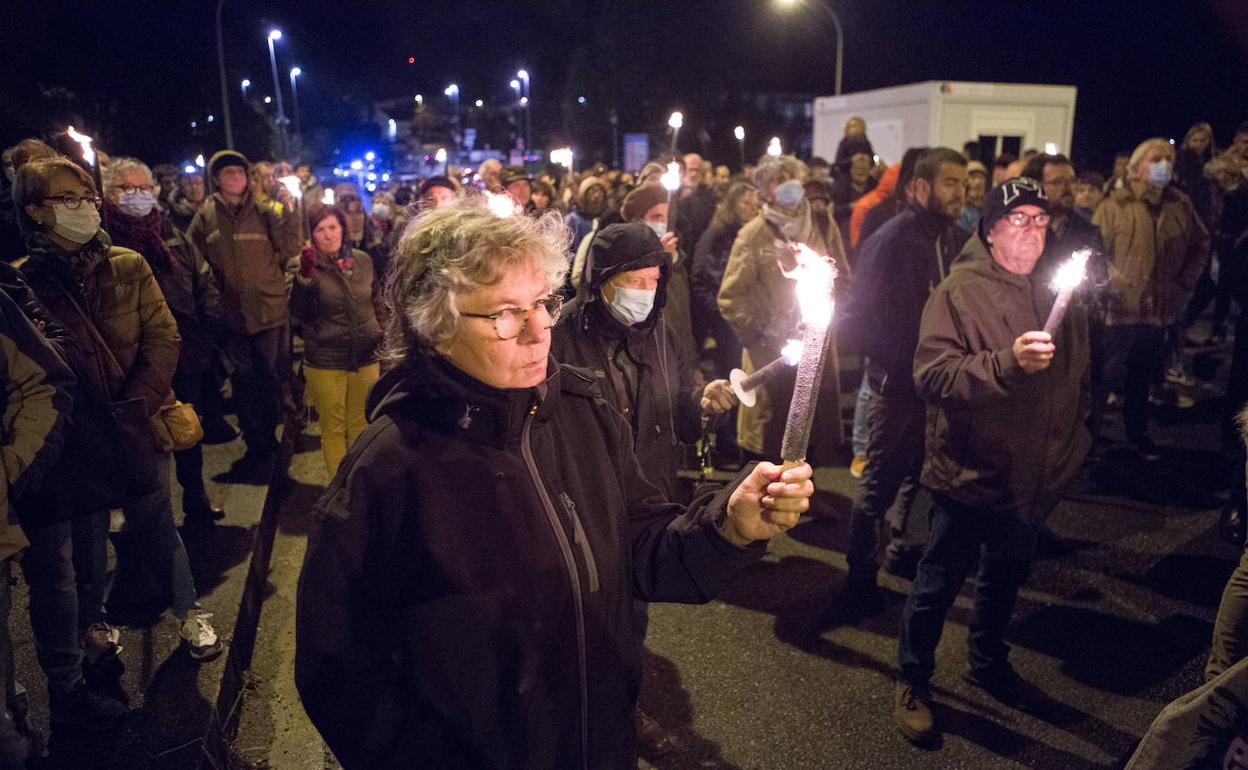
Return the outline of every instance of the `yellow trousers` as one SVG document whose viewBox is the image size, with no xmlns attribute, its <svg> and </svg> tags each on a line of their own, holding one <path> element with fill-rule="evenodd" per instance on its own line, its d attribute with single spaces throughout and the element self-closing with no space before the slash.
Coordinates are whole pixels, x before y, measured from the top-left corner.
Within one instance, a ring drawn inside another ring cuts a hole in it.
<svg viewBox="0 0 1248 770">
<path fill-rule="evenodd" d="M 366 427 L 365 402 L 370 387 L 380 377 L 379 364 L 374 363 L 353 371 L 330 370 L 304 366 L 307 390 L 317 411 L 321 434 L 322 452 L 329 479 L 333 478 L 349 447 Z"/>
</svg>

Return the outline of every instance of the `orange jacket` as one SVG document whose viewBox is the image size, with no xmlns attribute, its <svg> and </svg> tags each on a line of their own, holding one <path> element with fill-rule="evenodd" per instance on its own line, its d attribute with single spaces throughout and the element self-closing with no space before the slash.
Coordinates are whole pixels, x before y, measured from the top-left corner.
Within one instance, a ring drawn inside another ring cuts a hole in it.
<svg viewBox="0 0 1248 770">
<path fill-rule="evenodd" d="M 850 248 L 856 248 L 859 242 L 862 224 L 868 211 L 879 203 L 895 189 L 900 174 L 900 164 L 894 164 L 886 170 L 879 183 L 874 189 L 866 193 L 853 204 L 850 223 Z"/>
</svg>

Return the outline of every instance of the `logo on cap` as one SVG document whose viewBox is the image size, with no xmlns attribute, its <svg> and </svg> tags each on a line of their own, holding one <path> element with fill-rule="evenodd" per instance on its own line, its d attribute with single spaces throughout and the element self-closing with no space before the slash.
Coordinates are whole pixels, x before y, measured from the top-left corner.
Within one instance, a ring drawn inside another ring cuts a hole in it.
<svg viewBox="0 0 1248 770">
<path fill-rule="evenodd" d="M 1018 177 L 1005 181 L 1001 185 L 1003 200 L 1003 205 L 1008 207 L 1013 201 L 1025 193 L 1031 193 L 1042 199 L 1047 200 L 1047 196 L 1042 187 L 1033 180 L 1026 177 Z"/>
</svg>

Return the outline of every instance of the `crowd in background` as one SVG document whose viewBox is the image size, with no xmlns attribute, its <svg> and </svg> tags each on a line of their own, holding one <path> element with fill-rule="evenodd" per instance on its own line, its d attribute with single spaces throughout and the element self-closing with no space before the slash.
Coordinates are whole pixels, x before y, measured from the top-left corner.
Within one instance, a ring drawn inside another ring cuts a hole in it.
<svg viewBox="0 0 1248 770">
<path fill-rule="evenodd" d="M 1008 251 L 1000 234 L 1043 231 L 1035 275 L 1047 277 L 1075 251 L 1089 249 L 1088 278 L 1077 299 L 1082 360 L 1059 361 L 1073 395 L 1061 401 L 1092 441 L 1054 462 L 1077 467 L 1123 449 L 1150 463 L 1164 460 L 1149 431 L 1149 405 L 1189 406 L 1199 375 L 1184 368 L 1184 347 L 1235 343 L 1225 402 L 1225 452 L 1241 451 L 1231 416 L 1248 397 L 1248 292 L 1248 123 L 1220 148 L 1208 123 L 1195 123 L 1179 143 L 1148 138 L 1104 172 L 1033 150 L 998 157 L 971 141 L 961 148 L 908 148 L 900 159 L 879 159 L 864 120 L 853 118 L 833 159 L 769 156 L 736 171 L 693 154 L 666 154 L 633 173 L 607 167 L 526 169 L 493 161 L 409 182 L 383 183 L 369 196 L 351 182 L 323 183 L 306 163 L 254 161 L 231 149 L 214 153 L 200 170 L 99 153 L 93 165 L 61 137 L 28 139 L 4 151 L 5 183 L 0 188 L 0 346 L 7 369 L 4 460 L 8 518 L 0 530 L 1 590 L 16 554 L 31 590 L 30 619 L 56 722 L 108 729 L 126 711 L 115 620 L 142 608 L 173 609 L 189 654 L 199 661 L 219 654 L 222 645 L 197 599 L 188 558 L 175 526 L 170 475 L 180 484 L 184 520 L 209 525 L 223 514 L 206 493 L 201 446 L 151 429 L 190 403 L 209 440 L 231 440 L 223 394 L 231 393 L 245 450 L 238 471 L 261 473 L 277 449 L 277 427 L 315 415 L 328 479 L 367 425 L 366 396 L 384 371 L 385 286 L 410 225 L 425 213 L 481 196 L 504 196 L 514 214 L 566 224 L 568 274 L 553 336 L 554 357 L 594 374 L 607 401 L 627 419 L 643 474 L 671 501 L 688 500 L 698 464 L 735 470 L 747 461 L 777 458 L 795 378 L 791 370 L 761 386 L 748 405 L 727 384 L 732 369 L 750 373 L 777 359 L 801 321 L 793 286 L 784 269 L 792 243 L 803 243 L 835 264 L 838 319 L 828 348 L 809 460 L 814 466 L 847 465 L 862 485 L 852 513 L 845 605 L 859 618 L 878 611 L 877 572 L 882 568 L 916 580 L 899 662 L 898 723 L 912 740 L 931 738 L 929 662 L 920 648 L 938 638 L 947 586 L 919 580 L 926 549 L 951 533 L 926 530 L 934 492 L 959 483 L 956 469 L 932 470 L 931 397 L 922 355 L 934 314 L 928 303 L 963 265 Z M 1025 705 L 1032 695 L 1005 664 L 1000 639 L 1031 556 L 1010 557 L 1024 567 L 998 576 L 999 596 L 979 652 L 993 659 L 978 684 Z M 36 736 L 1 643 L 0 673 L 9 672 L 4 704 L 14 719 L 0 723 L 0 767 L 16 767 Z M 671 747 L 663 728 L 638 710 L 637 735 L 651 754 Z M 1062 343 L 1056 332 L 1022 342 L 1020 367 L 1034 354 L 1048 363 Z M 117 571 L 106 574 L 110 508 L 123 508 L 126 526 L 113 536 Z M 853 373 L 854 408 L 842 418 L 841 386 Z M 1228 528 L 1242 526 L 1244 506 L 1236 498 L 1224 516 Z M 1008 382 L 1008 361 L 987 369 L 984 382 Z M 1194 323 L 1211 312 L 1209 335 L 1192 339 Z M 678 167 L 678 190 L 663 185 L 669 164 Z M 643 606 L 635 611 L 638 643 L 645 639 Z M 1063 487 L 1052 468 L 1035 484 Z M 1028 495 L 1010 486 L 1010 506 Z"/>
</svg>

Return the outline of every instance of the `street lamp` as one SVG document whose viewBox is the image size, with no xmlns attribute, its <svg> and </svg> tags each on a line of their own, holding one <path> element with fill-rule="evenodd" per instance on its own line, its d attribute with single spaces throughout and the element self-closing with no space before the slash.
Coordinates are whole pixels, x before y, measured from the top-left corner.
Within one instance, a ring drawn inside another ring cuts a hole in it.
<svg viewBox="0 0 1248 770">
<path fill-rule="evenodd" d="M 247 98 L 248 89 L 252 86 L 252 82 L 248 79 L 243 79 L 240 84 L 242 93 L 244 100 Z"/>
<path fill-rule="evenodd" d="M 683 113 L 676 111 L 669 116 L 668 125 L 672 130 L 672 136 L 670 152 L 674 154 L 677 149 L 678 134 L 683 124 Z"/>
<path fill-rule="evenodd" d="M 228 93 L 224 48 L 222 21 L 222 14 L 225 0 L 218 0 L 216 9 L 215 20 L 219 81 L 222 104 L 222 112 L 224 119 L 224 128 L 226 145 L 229 150 L 234 148 L 231 114 Z M 244 87 L 244 100 L 246 97 L 246 92 Z"/>
<path fill-rule="evenodd" d="M 297 92 L 297 80 L 302 74 L 301 67 L 295 66 L 289 72 L 292 91 L 292 97 L 294 116 L 295 132 L 297 136 L 301 136 L 301 130 L 300 113 Z"/>
<path fill-rule="evenodd" d="M 459 98 L 460 90 L 457 84 L 452 83 L 444 89 L 444 94 L 453 102 L 453 129 L 455 144 L 455 155 L 458 162 L 460 151 L 460 115 Z M 447 163 L 449 166 L 449 159 Z"/>
<path fill-rule="evenodd" d="M 282 31 L 274 29 L 267 34 L 267 41 L 277 105 L 277 116 L 275 120 L 279 130 L 280 152 L 284 157 L 287 153 L 286 127 L 289 122 L 284 113 L 280 83 L 277 69 L 274 42 L 282 38 Z"/>
<path fill-rule="evenodd" d="M 844 41 L 842 25 L 838 13 L 823 0 L 810 0 L 806 2 L 799 0 L 776 0 L 777 5 L 785 10 L 802 7 L 809 7 L 814 9 L 824 16 L 834 27 L 836 39 L 835 88 L 835 95 L 841 95 Z"/>
<path fill-rule="evenodd" d="M 531 101 L 530 78 L 529 74 L 526 69 L 520 69 L 517 73 L 516 77 L 523 84 L 523 95 L 521 99 L 521 105 L 524 109 L 525 115 L 525 150 L 526 156 L 532 147 L 531 124 Z"/>
<path fill-rule="evenodd" d="M 741 167 L 744 171 L 745 163 L 745 130 L 743 126 L 739 125 L 734 128 L 734 135 L 738 142 Z"/>
</svg>

